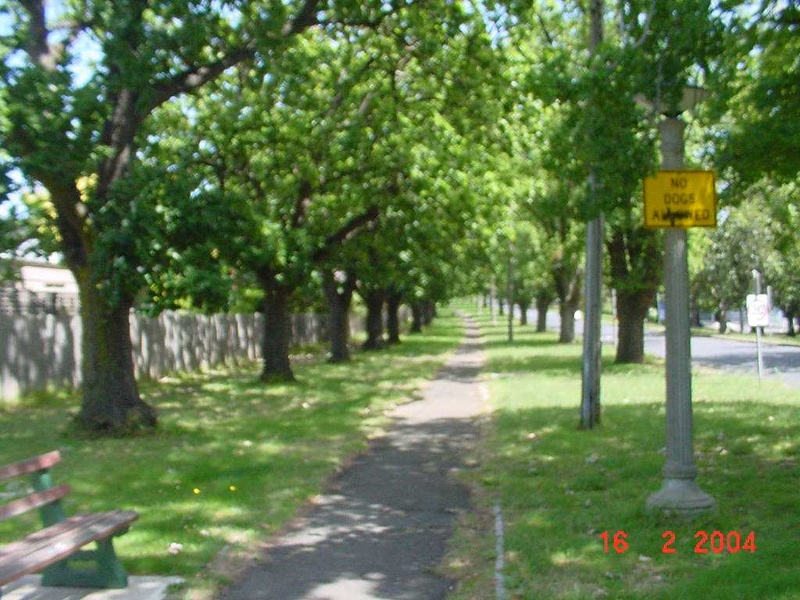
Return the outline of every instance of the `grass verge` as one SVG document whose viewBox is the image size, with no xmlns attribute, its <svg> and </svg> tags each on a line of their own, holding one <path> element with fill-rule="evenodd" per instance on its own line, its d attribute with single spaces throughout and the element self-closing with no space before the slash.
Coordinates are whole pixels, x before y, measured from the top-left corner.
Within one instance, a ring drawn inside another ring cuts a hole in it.
<svg viewBox="0 0 800 600">
<path fill-rule="evenodd" d="M 481 451 L 481 468 L 470 477 L 482 491 L 483 512 L 488 515 L 494 502 L 501 503 L 505 524 L 505 580 L 510 599 L 751 599 L 787 600 L 800 598 L 800 537 L 797 492 L 800 487 L 800 393 L 773 381 L 758 386 L 754 379 L 704 372 L 693 375 L 695 446 L 700 486 L 717 500 L 717 512 L 688 522 L 645 511 L 646 497 L 660 488 L 665 426 L 663 362 L 621 366 L 612 364 L 612 348 L 606 349 L 602 382 L 603 422 L 598 430 L 582 431 L 577 428 L 581 381 L 581 345 L 559 345 L 553 334 L 533 334 L 531 328 L 517 328 L 514 343 L 507 343 L 504 322 L 493 327 L 487 317 L 479 316 L 489 358 L 487 374 L 494 412 L 493 427 Z M 486 599 L 474 591 L 493 579 L 495 535 L 484 519 L 482 528 L 463 524 L 448 560 L 464 583 L 454 599 Z M 725 535 L 722 553 L 718 534 L 701 547 L 707 554 L 694 553 L 699 531 Z M 743 544 L 750 532 L 755 532 L 755 551 L 733 550 L 738 536 Z M 619 550 L 614 550 L 613 535 L 624 530 Z M 664 553 L 664 546 L 674 534 L 673 553 Z M 607 551 L 601 535 L 610 535 Z"/>
<path fill-rule="evenodd" d="M 406 337 L 402 344 L 380 352 L 358 352 L 351 363 L 332 365 L 306 355 L 295 364 L 297 384 L 265 385 L 258 381 L 258 365 L 174 376 L 141 385 L 142 396 L 160 410 L 160 427 L 154 435 L 130 439 L 76 440 L 63 435 L 70 415 L 78 409 L 77 396 L 41 394 L 18 406 L 0 411 L 0 465 L 58 448 L 64 460 L 53 472 L 55 481 L 71 483 L 73 490 L 65 506 L 68 513 L 123 508 L 137 509 L 141 518 L 116 544 L 121 559 L 132 574 L 182 575 L 187 581 L 183 597 L 208 598 L 252 556 L 260 543 L 279 530 L 324 487 L 324 482 L 385 425 L 384 411 L 413 399 L 422 384 L 433 376 L 462 337 L 461 321 L 448 311 L 444 312 L 424 334 Z M 0 531 L 0 543 L 19 537 L 26 524 L 15 518 Z M 39 526 L 33 514 L 27 526 Z"/>
</svg>

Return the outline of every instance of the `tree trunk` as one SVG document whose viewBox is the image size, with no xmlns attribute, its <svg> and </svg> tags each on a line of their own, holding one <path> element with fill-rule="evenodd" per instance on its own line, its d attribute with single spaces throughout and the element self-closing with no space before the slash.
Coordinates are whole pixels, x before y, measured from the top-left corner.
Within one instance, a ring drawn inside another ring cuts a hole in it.
<svg viewBox="0 0 800 600">
<path fill-rule="evenodd" d="M 47 90 L 48 97 L 34 103 L 26 116 L 12 124 L 9 135 L 3 135 L 5 144 L 30 179 L 38 181 L 48 189 L 55 212 L 55 225 L 59 231 L 61 251 L 78 282 L 81 302 L 83 364 L 83 399 L 77 422 L 100 433 L 114 433 L 135 428 L 155 426 L 157 419 L 155 411 L 139 397 L 134 374 L 129 328 L 129 311 L 133 303 L 128 291 L 111 278 L 106 278 L 107 288 L 100 291 L 91 263 L 103 259 L 95 242 L 102 236 L 121 236 L 118 219 L 102 217 L 103 209 L 108 207 L 112 191 L 129 172 L 131 164 L 137 159 L 136 141 L 144 121 L 153 110 L 173 97 L 192 91 L 218 77 L 228 68 L 254 55 L 256 49 L 237 50 L 232 46 L 224 55 L 208 57 L 208 62 L 191 60 L 175 69 L 182 56 L 176 47 L 166 53 L 163 62 L 166 66 L 143 77 L 140 60 L 114 61 L 114 68 L 96 70 L 98 88 L 106 90 L 102 98 L 84 99 L 81 119 L 44 118 L 35 107 L 59 98 L 62 92 L 54 85 Z M 50 79 L 60 66 L 66 69 L 61 36 L 51 36 L 45 21 L 45 1 L 21 2 L 30 16 L 31 26 L 20 32 L 20 45 L 28 54 L 31 66 L 37 69 L 36 81 Z M 107 15 L 114 24 L 108 31 L 109 39 L 124 39 L 124 57 L 140 57 L 142 49 L 146 2 L 116 3 Z M 86 134 L 84 144 L 94 144 L 97 180 L 93 184 L 91 208 L 83 204 L 76 182 L 84 173 L 84 160 L 70 152 L 69 144 L 41 144 L 43 140 L 72 140 L 76 131 L 79 138 Z M 316 10 L 302 10 L 287 26 L 285 38 L 299 34 L 316 22 Z M 15 85 L 20 104 L 24 105 L 45 89 L 29 85 Z M 69 96 L 62 99 L 70 105 Z M 129 264 L 133 269 L 143 265 Z"/>
<path fill-rule="evenodd" d="M 81 427 L 93 432 L 108 435 L 119 435 L 155 427 L 157 420 L 156 410 L 140 399 L 135 379 L 129 319 L 131 302 L 122 302 L 115 306 L 110 305 L 107 295 L 100 291 L 85 268 L 77 276 L 81 297 L 83 401 L 76 421 Z"/>
<path fill-rule="evenodd" d="M 387 297 L 387 320 L 388 344 L 392 345 L 401 343 L 400 334 L 400 323 L 399 312 L 402 302 L 402 295 L 395 291 L 391 291 Z"/>
<path fill-rule="evenodd" d="M 330 353 L 329 362 L 336 363 L 350 361 L 349 341 L 350 337 L 349 311 L 355 286 L 355 278 L 348 274 L 346 280 L 341 284 L 337 282 L 332 271 L 328 271 L 323 274 L 323 287 L 328 307 L 328 325 L 330 341 Z"/>
<path fill-rule="evenodd" d="M 518 303 L 520 310 L 520 326 L 524 326 L 528 324 L 528 311 L 530 307 L 530 302 L 520 302 Z"/>
<path fill-rule="evenodd" d="M 412 318 L 412 323 L 410 333 L 421 333 L 423 326 L 423 310 L 422 306 L 420 302 L 415 302 L 411 304 Z"/>
<path fill-rule="evenodd" d="M 289 353 L 291 341 L 291 314 L 289 308 L 289 302 L 291 291 L 288 287 L 279 283 L 273 274 L 261 274 L 260 279 L 265 295 L 263 306 L 264 310 L 264 329 L 262 341 L 262 354 L 263 366 L 261 376 L 262 381 L 295 381 L 290 362 Z"/>
<path fill-rule="evenodd" d="M 120 286 L 111 289 L 98 286 L 101 277 L 93 271 L 90 253 L 93 237 L 89 221 L 75 208 L 81 205 L 81 196 L 73 178 L 62 172 L 62 177 L 50 176 L 58 173 L 50 170 L 43 178 L 57 212 L 56 224 L 61 238 L 61 251 L 78 284 L 82 327 L 81 345 L 82 351 L 82 404 L 75 421 L 78 426 L 94 434 L 116 436 L 156 427 L 157 415 L 155 409 L 141 399 L 136 383 L 130 334 L 130 310 L 134 302 Z"/>
<path fill-rule="evenodd" d="M 617 311 L 619 323 L 619 335 L 615 363 L 644 363 L 644 323 L 650 305 L 655 295 L 655 291 L 639 291 L 627 293 L 618 291 L 617 298 Z"/>
<path fill-rule="evenodd" d="M 559 309 L 561 322 L 559 340 L 560 343 L 572 343 L 575 339 L 575 313 L 580 305 L 576 298 L 566 302 L 561 301 Z"/>
<path fill-rule="evenodd" d="M 794 324 L 795 317 L 792 313 L 787 314 L 788 328 L 788 337 L 796 337 L 796 332 Z"/>
<path fill-rule="evenodd" d="M 563 262 L 557 262 L 552 268 L 552 275 L 556 293 L 559 303 L 559 311 L 561 319 L 559 341 L 561 343 L 572 343 L 575 339 L 575 320 L 574 315 L 580 306 L 582 283 L 582 275 L 580 269 Z"/>
<path fill-rule="evenodd" d="M 697 302 L 692 298 L 691 308 L 692 306 L 692 324 L 696 327 L 702 327 L 703 325 L 701 318 L 701 313 L 700 308 Z"/>
<path fill-rule="evenodd" d="M 719 324 L 719 333 L 724 335 L 727 331 L 727 312 L 724 308 L 720 308 L 715 312 L 715 317 Z"/>
<path fill-rule="evenodd" d="M 383 307 L 386 298 L 386 294 L 384 290 L 372 290 L 363 295 L 367 308 L 366 327 L 367 339 L 361 347 L 365 350 L 377 350 L 385 347 L 384 334 Z"/>
<path fill-rule="evenodd" d="M 553 299 L 548 295 L 543 295 L 536 298 L 537 321 L 536 330 L 537 333 L 541 333 L 546 332 L 547 326 L 547 313 Z"/>
<path fill-rule="evenodd" d="M 575 313 L 580 306 L 582 279 L 579 273 L 568 273 L 564 268 L 559 268 L 557 273 L 556 282 L 557 295 L 559 300 L 560 326 L 559 343 L 572 343 L 575 339 Z"/>
<path fill-rule="evenodd" d="M 428 300 L 423 303 L 423 313 L 422 317 L 424 326 L 429 326 L 433 321 L 436 315 L 436 304 L 432 301 Z"/>
</svg>

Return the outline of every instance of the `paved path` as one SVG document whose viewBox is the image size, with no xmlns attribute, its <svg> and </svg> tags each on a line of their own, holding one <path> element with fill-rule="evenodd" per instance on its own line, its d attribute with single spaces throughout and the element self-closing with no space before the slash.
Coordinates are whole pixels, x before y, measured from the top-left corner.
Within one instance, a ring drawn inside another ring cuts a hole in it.
<svg viewBox="0 0 800 600">
<path fill-rule="evenodd" d="M 30 575 L 2 588 L 2 600 L 164 600 L 168 594 L 168 588 L 173 585 L 179 585 L 183 580 L 179 577 L 162 577 L 130 576 L 128 587 L 123 589 L 109 589 L 99 590 L 95 589 L 66 587 L 62 588 L 41 587 L 41 575 Z"/>
<path fill-rule="evenodd" d="M 223 600 L 434 600 L 444 598 L 454 583 L 436 573 L 459 513 L 470 508 L 469 492 L 453 478 L 454 471 L 464 466 L 463 461 L 479 435 L 478 417 L 484 409 L 484 394 L 476 379 L 484 359 L 480 350 L 477 325 L 467 320 L 467 338 L 452 359 L 425 390 L 423 399 L 400 407 L 392 414 L 394 421 L 387 435 L 374 442 L 368 451 L 337 477 L 304 519 L 284 535 L 270 543 L 261 562 L 246 573 L 243 579 L 223 592 Z"/>
</svg>

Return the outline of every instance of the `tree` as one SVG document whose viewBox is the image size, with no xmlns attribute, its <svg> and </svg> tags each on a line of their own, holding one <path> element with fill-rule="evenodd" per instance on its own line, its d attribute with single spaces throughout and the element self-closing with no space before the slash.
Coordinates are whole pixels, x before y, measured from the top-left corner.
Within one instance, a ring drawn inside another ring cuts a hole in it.
<svg viewBox="0 0 800 600">
<path fill-rule="evenodd" d="M 800 20 L 800 9 L 796 2 L 777 2 L 768 0 L 761 3 L 756 11 L 746 4 L 728 14 L 724 51 L 720 55 L 714 81 L 718 87 L 710 111 L 721 123 L 707 135 L 707 144 L 725 182 L 727 194 L 735 205 L 744 198 L 757 197 L 773 218 L 768 232 L 777 258 L 765 269 L 776 290 L 775 300 L 789 317 L 790 331 L 794 329 L 791 316 L 797 313 L 796 253 L 797 246 L 792 224 L 796 224 L 797 195 L 794 190 L 800 167 L 800 101 L 800 76 L 796 67 L 796 58 L 800 47 L 796 33 Z"/>
<path fill-rule="evenodd" d="M 720 333 L 725 333 L 727 324 L 727 311 L 732 308 L 742 309 L 746 296 L 752 288 L 752 273 L 754 269 L 764 273 L 772 260 L 770 249 L 772 241 L 768 212 L 760 199 L 748 199 L 739 206 L 729 208 L 716 229 L 709 233 L 710 242 L 704 257 L 704 266 L 699 277 L 703 288 L 713 301 L 715 308 L 715 314 L 720 325 Z"/>
<path fill-rule="evenodd" d="M 767 271 L 777 290 L 775 300 L 789 317 L 790 331 L 794 329 L 791 316 L 797 313 L 797 284 L 794 277 L 797 246 L 791 227 L 796 221 L 797 196 L 794 190 L 800 166 L 800 101 L 800 76 L 796 67 L 796 58 L 800 47 L 796 33 L 800 18 L 800 9 L 795 2 L 784 3 L 767 0 L 755 12 L 747 5 L 731 13 L 726 30 L 725 52 L 720 55 L 720 69 L 715 81 L 720 92 L 712 106 L 713 114 L 720 119 L 720 125 L 709 133 L 708 141 L 716 163 L 723 174 L 729 195 L 736 199 L 754 196 L 761 198 L 773 219 L 770 234 L 779 257 Z"/>
<path fill-rule="evenodd" d="M 26 229 L 23 224 L 22 219 L 15 208 L 10 208 L 5 218 L 0 218 L 0 251 L 5 250 L 8 254 L 0 254 L 0 284 L 6 281 L 14 280 L 18 275 L 11 259 L 16 255 L 15 251 L 28 237 Z"/>
<path fill-rule="evenodd" d="M 764 282 L 773 288 L 773 305 L 781 309 L 788 319 L 789 333 L 793 334 L 795 318 L 800 308 L 800 245 L 797 241 L 796 231 L 800 222 L 800 211 L 796 183 L 780 184 L 769 178 L 765 178 L 745 188 L 735 186 L 726 194 L 727 206 L 722 212 L 719 227 L 715 230 L 697 233 L 693 240 L 697 252 L 693 259 L 692 292 L 699 307 L 712 309 L 723 333 L 727 327 L 726 312 L 739 307 L 741 316 L 745 296 L 753 291 L 752 269 L 762 272 Z"/>
<path fill-rule="evenodd" d="M 611 284 L 617 295 L 617 313 L 619 321 L 619 334 L 616 355 L 616 363 L 642 363 L 644 359 L 644 322 L 662 280 L 663 238 L 658 232 L 644 228 L 641 222 L 641 214 L 637 211 L 626 214 L 618 210 L 612 218 L 621 220 L 611 227 L 606 241 L 609 257 Z"/>
<path fill-rule="evenodd" d="M 514 225 L 515 229 L 513 249 L 514 279 L 514 298 L 520 309 L 520 325 L 527 325 L 527 313 L 532 304 L 536 306 L 537 312 L 536 332 L 546 331 L 546 317 L 549 306 L 555 298 L 554 284 L 549 270 L 551 257 L 554 250 L 551 246 L 551 241 L 534 221 L 517 221 Z"/>
<path fill-rule="evenodd" d="M 265 329 L 262 346 L 263 380 L 294 380 L 289 357 L 292 299 L 311 279 L 314 269 L 323 264 L 335 248 L 378 217 L 381 193 L 362 193 L 369 176 L 374 140 L 369 137 L 369 128 L 381 126 L 373 119 L 373 96 L 380 93 L 381 77 L 366 77 L 376 59 L 359 47 L 359 38 L 342 30 L 307 33 L 268 70 L 255 65 L 223 79 L 184 111 L 183 135 L 191 139 L 192 152 L 184 158 L 183 169 L 203 173 L 191 195 L 201 200 L 206 220 L 215 223 L 216 231 L 209 233 L 228 264 L 253 275 L 262 292 Z"/>
<path fill-rule="evenodd" d="M 617 195 L 610 220 L 614 222 L 606 242 L 609 252 L 612 286 L 617 289 L 620 334 L 616 362 L 643 362 L 643 322 L 658 287 L 661 276 L 663 253 L 660 234 L 642 228 L 639 206 L 641 195 L 637 184 L 656 167 L 653 130 L 633 107 L 633 99 L 644 97 L 654 108 L 654 119 L 659 114 L 680 114 L 677 105 L 688 83 L 700 83 L 712 77 L 717 66 L 715 62 L 723 47 L 720 34 L 723 20 L 721 11 L 713 11 L 706 0 L 684 0 L 678 3 L 665 4 L 636 2 L 620 6 L 613 37 L 615 48 L 611 50 L 612 64 L 616 66 L 611 97 L 622 99 L 616 110 L 607 105 L 604 114 L 625 116 L 611 120 L 619 124 L 615 138 L 619 151 L 610 154 L 613 171 L 626 173 L 626 180 L 616 179 L 610 187 Z M 627 173 L 619 159 L 625 160 L 629 166 Z"/>
<path fill-rule="evenodd" d="M 800 314 L 800 243 L 796 234 L 800 229 L 800 189 L 795 181 L 779 185 L 768 179 L 757 183 L 752 187 L 749 195 L 762 198 L 768 212 L 769 230 L 768 240 L 772 240 L 769 260 L 764 264 L 766 282 L 773 287 L 773 305 L 781 309 L 787 319 L 788 335 L 794 337 L 796 333 L 794 322 Z"/>
<path fill-rule="evenodd" d="M 349 344 L 350 336 L 349 313 L 353 294 L 356 288 L 356 278 L 354 273 L 330 268 L 325 268 L 322 274 L 323 279 L 322 284 L 327 303 L 329 323 L 328 327 L 330 338 L 330 362 L 336 363 L 350 360 Z"/>
<path fill-rule="evenodd" d="M 535 218 L 554 243 L 550 261 L 550 271 L 559 304 L 560 325 L 559 342 L 572 343 L 575 339 L 575 315 L 582 299 L 585 225 L 579 215 L 586 191 L 584 184 L 588 175 L 584 163 L 578 162 L 568 149 L 574 143 L 572 123 L 576 123 L 571 117 L 577 106 L 559 106 L 556 111 L 549 111 L 548 117 L 553 119 L 549 132 L 550 137 L 544 160 L 546 180 L 539 187 L 540 193 L 533 208 Z"/>
<path fill-rule="evenodd" d="M 567 186 L 559 182 L 551 187 L 547 195 L 537 199 L 534 211 L 536 220 L 550 240 L 548 247 L 549 272 L 559 305 L 560 326 L 559 343 L 572 343 L 575 338 L 575 314 L 580 305 L 583 277 L 583 240 L 584 228 L 582 223 L 570 217 L 564 208 L 571 200 L 572 192 Z"/>
<path fill-rule="evenodd" d="M 619 320 L 619 335 L 616 356 L 616 363 L 641 363 L 644 359 L 644 320 L 661 281 L 663 261 L 662 238 L 658 233 L 644 228 L 641 206 L 641 181 L 655 166 L 655 138 L 634 99 L 636 92 L 630 70 L 614 66 L 621 50 L 613 47 L 606 51 L 606 63 L 596 67 L 588 77 L 595 114 L 586 116 L 594 119 L 584 136 L 592 172 L 589 179 L 596 182 L 590 189 L 594 204 L 602 208 L 606 221 L 604 244 L 608 254 L 609 284 L 617 293 L 617 312 Z"/>
<path fill-rule="evenodd" d="M 188 152 L 176 155 L 181 171 L 199 172 L 190 195 L 205 210 L 217 231 L 207 232 L 220 254 L 236 271 L 254 274 L 263 292 L 267 328 L 264 338 L 263 379 L 293 379 L 289 356 L 289 315 L 292 303 L 318 272 L 332 316 L 332 360 L 347 360 L 347 309 L 357 280 L 361 289 L 376 293 L 378 304 L 395 274 L 376 256 L 399 254 L 410 241 L 404 230 L 389 245 L 376 246 L 359 238 L 381 224 L 419 218 L 422 213 L 416 198 L 406 199 L 399 192 L 413 146 L 437 146 L 436 136 L 415 124 L 421 117 L 397 116 L 400 110 L 435 118 L 437 105 L 446 105 L 451 86 L 432 86 L 429 64 L 451 64 L 440 57 L 463 45 L 461 29 L 466 17 L 453 5 L 444 11 L 446 28 L 429 18 L 431 7 L 420 8 L 410 5 L 371 28 L 334 27 L 306 33 L 267 69 L 257 63 L 221 79 L 182 111 L 179 136 L 189 139 Z M 175 134 L 165 137 L 164 144 L 173 145 Z M 426 172 L 427 177 L 438 168 L 438 163 Z M 409 99 L 413 110 L 401 106 Z M 179 214 L 191 208 L 177 208 Z"/>
<path fill-rule="evenodd" d="M 359 238 L 344 258 L 348 267 L 358 274 L 360 292 L 367 305 L 367 348 L 378 348 L 383 333 L 381 315 L 384 304 L 388 310 L 389 343 L 398 340 L 396 310 L 401 302 L 409 304 L 415 317 L 415 325 L 420 329 L 433 303 L 449 298 L 473 271 L 466 254 L 471 249 L 478 214 L 487 197 L 481 194 L 481 183 L 488 174 L 486 164 L 492 164 L 491 152 L 484 149 L 476 138 L 459 131 L 449 120 L 446 102 L 420 113 L 418 104 L 405 116 L 403 130 L 398 135 L 390 163 L 401 168 L 395 174 L 386 174 L 391 180 L 387 185 L 391 195 L 387 208 L 368 235 Z"/>
<path fill-rule="evenodd" d="M 266 59 L 297 34 L 318 22 L 318 0 L 281 5 L 269 10 L 254 2 L 199 4 L 166 1 L 153 5 L 145 1 L 73 3 L 60 15 L 42 0 L 25 0 L 8 5 L 13 31 L 3 57 L 2 99 L 8 113 L 3 122 L 2 143 L 14 168 L 49 191 L 64 259 L 79 283 L 83 329 L 83 399 L 77 421 L 86 428 L 103 434 L 156 425 L 156 410 L 140 398 L 133 373 L 128 315 L 142 282 L 140 247 L 147 244 L 131 226 L 151 207 L 130 188 L 128 177 L 136 161 L 142 127 L 153 111 L 175 97 L 196 91 L 234 65 L 251 58 L 264 47 Z M 95 62 L 79 54 L 81 45 L 92 47 L 98 56 Z M 77 183 L 87 177 L 92 185 L 82 191 Z"/>
<path fill-rule="evenodd" d="M 337 269 L 357 274 L 358 288 L 367 306 L 367 349 L 383 346 L 383 307 L 387 308 L 388 343 L 399 342 L 397 311 L 401 302 L 411 305 L 416 330 L 430 317 L 432 304 L 449 296 L 460 278 L 456 274 L 461 249 L 469 238 L 482 199 L 478 190 L 494 163 L 486 123 L 492 121 L 492 113 L 497 111 L 494 51 L 481 17 L 466 10 L 449 15 L 430 29 L 421 24 L 405 33 L 402 42 L 411 52 L 396 49 L 387 75 L 390 82 L 389 95 L 377 106 L 384 113 L 382 138 L 375 153 L 383 158 L 371 173 L 376 188 L 384 190 L 385 202 L 380 217 L 367 233 L 352 242 L 338 255 Z"/>
<path fill-rule="evenodd" d="M 796 180 L 800 167 L 800 76 L 795 60 L 800 52 L 797 30 L 800 25 L 800 8 L 796 2 L 784 2 L 764 0 L 757 10 L 741 10 L 734 14 L 726 31 L 726 51 L 721 57 L 722 72 L 718 79 L 722 91 L 718 103 L 726 112 L 724 116 L 725 128 L 715 132 L 714 142 L 717 147 L 717 159 L 720 166 L 730 168 L 733 172 L 727 174 L 748 183 L 756 182 L 764 175 L 784 181 Z"/>
</svg>

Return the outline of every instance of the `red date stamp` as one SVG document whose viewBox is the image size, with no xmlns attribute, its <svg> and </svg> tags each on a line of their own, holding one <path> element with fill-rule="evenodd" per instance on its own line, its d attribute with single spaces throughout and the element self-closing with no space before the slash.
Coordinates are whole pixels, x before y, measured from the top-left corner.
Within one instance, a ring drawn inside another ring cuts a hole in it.
<svg viewBox="0 0 800 600">
<path fill-rule="evenodd" d="M 752 531 L 744 533 L 734 530 L 725 532 L 699 530 L 694 533 L 693 540 L 693 554 L 735 554 L 741 552 L 755 553 L 757 548 L 756 543 L 756 533 Z M 599 536 L 603 544 L 604 553 L 614 552 L 622 555 L 630 549 L 631 543 L 628 533 L 623 530 L 618 530 L 614 532 L 604 531 Z M 662 554 L 676 554 L 679 550 L 675 547 L 677 536 L 673 531 L 667 530 L 662 535 L 663 544 L 661 548 Z"/>
</svg>

